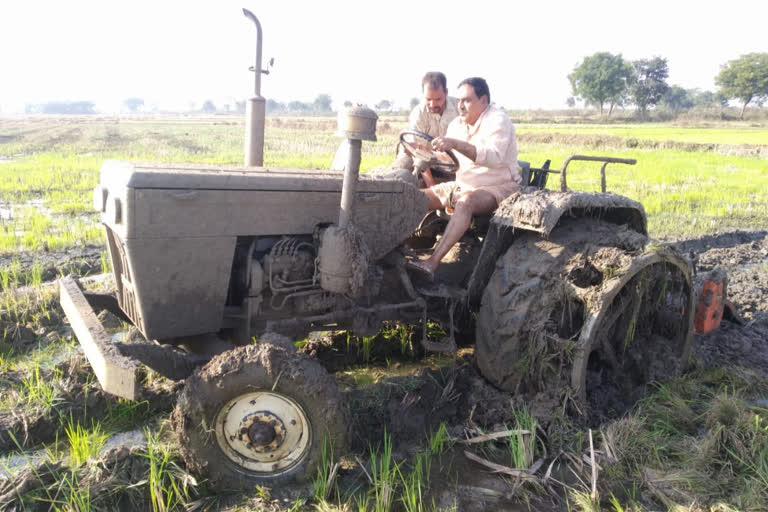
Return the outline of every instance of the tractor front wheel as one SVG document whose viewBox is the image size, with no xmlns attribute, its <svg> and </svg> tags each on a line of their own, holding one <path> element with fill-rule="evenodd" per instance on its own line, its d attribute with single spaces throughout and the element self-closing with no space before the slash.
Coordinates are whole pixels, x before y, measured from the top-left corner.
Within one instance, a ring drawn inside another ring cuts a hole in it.
<svg viewBox="0 0 768 512">
<path fill-rule="evenodd" d="M 269 344 L 240 347 L 217 356 L 187 379 L 173 415 L 173 424 L 180 441 L 182 457 L 189 468 L 207 479 L 213 487 L 221 490 L 249 488 L 258 485 L 282 487 L 302 484 L 312 479 L 321 460 L 324 442 L 338 454 L 345 449 L 348 424 L 345 403 L 335 381 L 318 362 L 304 355 L 292 353 Z"/>
</svg>

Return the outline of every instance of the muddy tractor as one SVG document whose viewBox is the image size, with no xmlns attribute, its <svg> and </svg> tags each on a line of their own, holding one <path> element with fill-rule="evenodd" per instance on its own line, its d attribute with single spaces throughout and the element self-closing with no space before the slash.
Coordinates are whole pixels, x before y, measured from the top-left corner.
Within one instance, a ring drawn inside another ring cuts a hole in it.
<svg viewBox="0 0 768 512">
<path fill-rule="evenodd" d="M 406 262 L 433 248 L 450 217 L 447 212 L 429 212 L 426 198 L 409 172 L 359 173 L 363 141 L 375 140 L 376 114 L 361 106 L 339 113 L 339 133 L 344 139 L 330 171 L 262 167 L 259 152 L 263 146 L 263 102 L 258 90 L 247 116 L 260 120 L 260 127 L 248 123 L 246 166 L 104 162 L 93 199 L 103 225 L 116 288 L 115 293 L 85 293 L 75 278 L 60 281 L 61 303 L 104 391 L 129 399 L 140 397 L 140 364 L 185 384 L 172 417 L 184 461 L 218 488 L 281 485 L 314 478 L 325 440 L 330 439 L 339 454 L 345 447 L 349 426 L 347 407 L 335 381 L 316 359 L 297 351 L 293 342 L 315 331 L 347 330 L 357 335 L 370 335 L 389 322 L 418 326 L 423 349 L 450 352 L 473 338 L 477 370 L 497 388 L 520 394 L 544 393 L 581 414 L 634 402 L 647 382 L 677 372 L 687 360 L 693 344 L 693 291 L 690 262 L 671 250 L 648 240 L 645 211 L 640 203 L 606 191 L 606 167 L 610 164 L 634 164 L 633 160 L 577 155 L 566 160 L 558 171 L 521 162 L 524 189 L 501 203 L 493 215 L 475 218 L 469 231 L 444 259 L 431 283 L 409 273 Z M 600 163 L 602 192 L 580 192 L 567 189 L 568 165 L 576 159 Z M 95 311 L 107 309 L 135 326 L 144 342 L 115 342 L 100 324 Z M 456 165 L 455 160 L 419 147 L 411 146 L 415 171 L 439 167 L 449 178 Z M 446 335 L 437 341 L 427 338 L 427 323 L 439 321 Z M 559 174 L 559 186 L 546 188 L 548 175 Z M 413 145 L 413 133 L 401 141 Z"/>
<path fill-rule="evenodd" d="M 615 194 L 570 191 L 565 175 L 570 160 L 602 161 L 603 184 L 607 162 L 633 163 L 611 158 L 574 156 L 557 171 L 521 164 L 526 188 L 502 202 L 492 216 L 474 219 L 472 227 L 441 264 L 433 282 L 421 282 L 407 271 L 406 260 L 432 248 L 448 220 L 445 212 L 428 213 L 425 195 L 401 174 L 359 175 L 362 141 L 374 138 L 375 115 L 357 108 L 342 125 L 346 161 L 341 171 L 137 163 L 109 161 L 103 165 L 94 203 L 101 214 L 116 287 L 115 294 L 84 294 L 74 279 L 60 282 L 62 304 L 104 390 L 132 400 L 138 396 L 137 368 L 140 362 L 172 379 L 187 379 L 172 418 L 186 463 L 216 484 L 226 487 L 286 482 L 314 476 L 324 438 L 331 437 L 341 450 L 348 430 L 347 409 L 334 380 L 315 359 L 297 352 L 292 342 L 312 332 L 345 329 L 359 335 L 373 334 L 389 321 L 421 326 L 421 342 L 426 350 L 454 351 L 459 330 L 465 340 L 474 328 L 474 352 L 478 371 L 497 387 L 516 393 L 547 392 L 587 413 L 595 398 L 619 404 L 637 399 L 644 383 L 675 372 L 688 358 L 693 342 L 691 269 L 688 260 L 647 239 L 645 212 L 639 203 Z M 99 324 L 93 309 L 107 308 L 132 323 L 150 343 L 115 343 Z M 439 322 L 447 333 L 443 340 L 426 339 L 427 320 Z M 547 175 L 557 172 L 561 181 L 556 190 L 545 188 Z"/>
</svg>

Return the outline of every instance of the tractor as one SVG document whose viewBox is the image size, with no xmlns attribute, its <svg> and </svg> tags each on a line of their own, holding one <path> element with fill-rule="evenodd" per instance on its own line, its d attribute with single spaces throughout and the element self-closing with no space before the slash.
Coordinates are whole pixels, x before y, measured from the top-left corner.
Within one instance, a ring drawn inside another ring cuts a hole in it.
<svg viewBox="0 0 768 512">
<path fill-rule="evenodd" d="M 678 372 L 691 354 L 693 339 L 694 290 L 691 265 L 685 257 L 648 239 L 645 211 L 639 202 L 606 191 L 607 164 L 633 164 L 634 160 L 574 155 L 557 170 L 520 163 L 524 189 L 502 202 L 493 215 L 475 218 L 469 231 L 445 258 L 432 282 L 421 282 L 406 270 L 406 260 L 432 248 L 447 220 L 447 212 L 427 212 L 427 200 L 412 178 L 401 173 L 359 173 L 363 141 L 375 140 L 376 113 L 360 105 L 339 113 L 339 133 L 344 139 L 330 171 L 264 168 L 259 152 L 263 151 L 263 102 L 257 86 L 256 100 L 249 103 L 245 166 L 227 166 L 106 161 L 93 199 L 103 225 L 116 288 L 113 294 L 85 293 L 73 277 L 60 280 L 61 303 L 104 391 L 129 399 L 137 398 L 140 363 L 174 380 L 186 380 L 172 417 L 185 463 L 219 488 L 286 485 L 314 477 L 326 437 L 342 451 L 349 433 L 348 410 L 334 378 L 315 358 L 297 352 L 292 342 L 311 332 L 346 329 L 360 336 L 375 333 L 388 321 L 421 326 L 425 350 L 455 351 L 457 331 L 474 331 L 474 355 L 478 371 L 493 385 L 511 393 L 565 393 L 584 415 L 597 405 L 630 403 L 639 397 L 646 382 Z M 568 165 L 576 159 L 601 162 L 601 192 L 575 192 L 567 187 Z M 107 309 L 129 321 L 149 342 L 114 343 L 95 317 L 97 309 Z M 444 155 L 414 150 L 416 170 L 437 166 L 450 175 L 456 164 Z M 448 336 L 439 341 L 427 340 L 426 327 L 430 319 L 443 325 Z M 548 175 L 559 174 L 559 186 L 546 188 Z M 415 135 L 411 132 L 400 137 L 407 146 Z"/>
</svg>

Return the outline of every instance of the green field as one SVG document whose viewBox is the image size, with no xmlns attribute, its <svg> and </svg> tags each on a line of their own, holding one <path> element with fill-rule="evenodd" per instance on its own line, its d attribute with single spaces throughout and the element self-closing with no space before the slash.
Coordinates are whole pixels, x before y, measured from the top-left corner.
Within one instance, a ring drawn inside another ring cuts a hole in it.
<svg viewBox="0 0 768 512">
<path fill-rule="evenodd" d="M 512 490 L 517 510 L 549 510 L 549 504 L 532 506 L 559 495 L 558 510 L 638 512 L 649 502 L 663 503 L 667 510 L 713 511 L 766 510 L 768 502 L 768 380 L 745 368 L 697 369 L 669 382 L 651 384 L 645 397 L 628 414 L 591 428 L 566 418 L 567 395 L 562 401 L 562 417 L 551 418 L 546 434 L 533 413 L 510 397 L 510 425 L 473 425 L 476 433 L 511 429 L 509 434 L 468 447 L 450 434 L 445 423 L 409 443 L 419 449 L 399 458 L 386 429 L 378 446 L 371 446 L 340 470 L 352 483 L 334 480 L 336 460 L 329 449 L 311 486 L 309 500 L 272 501 L 267 488 L 237 495 L 213 494 L 183 466 L 168 420 L 173 400 L 130 402 L 101 394 L 95 406 L 87 393 L 101 392 L 65 320 L 54 287 L 46 286 L 39 254 L 55 250 L 74 252 L 88 243 L 103 248 L 104 238 L 90 197 L 104 159 L 242 165 L 244 124 L 239 118 L 221 116 L 204 118 L 0 118 L 0 258 L 0 297 L 0 419 L 20 419 L 19 440 L 2 454 L 25 458 L 30 447 L 44 454 L 33 484 L 12 494 L 0 473 L 0 492 L 16 510 L 263 510 L 276 511 L 459 510 L 455 503 L 439 507 L 425 497 L 458 492 L 459 475 L 452 464 L 464 469 L 461 478 L 480 472 Z M 518 124 L 520 158 L 537 167 L 549 158 L 555 170 L 572 154 L 603 155 L 637 159 L 636 166 L 608 165 L 606 189 L 642 202 L 648 215 L 650 235 L 659 238 L 684 238 L 736 230 L 766 230 L 768 222 L 768 127 L 723 124 L 691 126 L 655 124 Z M 471 364 L 471 349 L 455 357 L 441 354 L 418 359 L 411 346 L 421 332 L 413 326 L 391 325 L 374 336 L 357 338 L 342 332 L 350 364 L 334 374 L 345 391 L 357 391 L 357 414 L 386 416 L 395 389 L 402 413 L 409 392 L 433 380 L 448 400 L 456 392 L 447 376 Z M 266 132 L 265 166 L 327 170 L 339 143 L 333 118 L 268 118 Z M 380 119 L 376 143 L 364 142 L 362 172 L 390 164 L 403 118 Z M 147 442 L 107 468 L 101 451 L 110 436 L 136 429 Z M 568 186 L 580 190 L 600 190 L 599 165 L 575 161 L 568 169 Z M 530 468 L 543 461 L 536 471 L 502 475 L 463 463 L 465 450 L 512 468 Z M 31 434 L 33 442 L 22 447 L 28 418 L 48 417 L 48 423 Z M 141 385 L 145 388 L 173 387 L 162 377 L 148 369 Z M 590 475 L 588 457 L 596 452 L 601 470 Z M 560 134 L 548 142 L 528 142 L 537 134 Z M 427 334 L 435 338 L 446 334 L 430 321 Z M 591 496 L 591 476 L 598 482 L 604 496 Z M 44 443 L 33 440 L 44 429 L 50 435 Z M 559 188 L 559 176 L 553 175 L 548 187 Z M 35 263 L 25 267 L 18 259 L 24 256 Z M 670 142 L 662 148 L 646 141 Z M 342 340 L 332 350 L 344 353 Z M 108 270 L 104 252 L 101 271 Z M 124 323 L 109 333 L 128 328 Z"/>
<path fill-rule="evenodd" d="M 68 247 L 85 243 L 100 243 L 100 232 L 96 227 L 96 217 L 91 210 L 91 191 L 98 181 L 98 170 L 105 159 L 202 163 L 240 165 L 243 157 L 243 123 L 235 117 L 136 119 L 89 118 L 7 119 L 0 122 L 0 252 Z M 641 142 L 630 149 L 616 142 L 630 139 L 671 141 L 683 143 L 759 145 L 768 143 L 768 128 L 683 127 L 660 125 L 562 125 L 520 124 L 517 129 L 523 140 L 526 133 L 561 133 L 609 137 L 608 142 L 596 148 L 565 139 L 546 144 L 520 142 L 520 157 L 536 166 L 549 159 L 556 170 L 571 153 L 635 158 L 639 163 L 634 167 L 614 165 L 608 168 L 608 190 L 642 202 L 648 215 L 650 234 L 654 237 L 677 237 L 739 229 L 758 229 L 768 226 L 768 159 L 764 149 L 761 157 L 738 156 L 715 152 L 645 147 Z M 266 166 L 323 169 L 329 166 L 338 143 L 334 119 L 269 118 L 267 124 L 264 161 Z M 363 145 L 362 172 L 391 163 L 398 133 L 405 121 L 397 118 L 379 121 L 378 142 Z M 597 190 L 599 186 L 599 167 L 577 162 L 569 167 L 569 186 L 574 189 Z M 550 187 L 557 186 L 557 179 L 551 179 Z"/>
<path fill-rule="evenodd" d="M 729 145 L 768 145 L 768 129 L 760 125 L 755 126 L 737 125 L 726 128 L 719 126 L 694 127 L 647 123 L 640 125 L 619 124 L 603 125 L 563 124 L 531 124 L 518 124 L 518 134 L 535 133 L 553 133 L 618 136 L 618 137 L 657 141 L 672 141 L 686 143 Z"/>
</svg>

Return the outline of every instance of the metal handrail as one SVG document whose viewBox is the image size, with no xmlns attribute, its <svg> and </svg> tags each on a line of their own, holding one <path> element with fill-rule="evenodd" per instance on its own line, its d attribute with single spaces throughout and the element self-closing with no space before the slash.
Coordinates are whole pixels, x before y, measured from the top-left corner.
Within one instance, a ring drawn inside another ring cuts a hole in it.
<svg viewBox="0 0 768 512">
<path fill-rule="evenodd" d="M 610 157 L 578 155 L 572 155 L 565 160 L 560 172 L 561 191 L 564 192 L 567 190 L 566 179 L 566 169 L 570 162 L 575 160 L 604 162 L 601 168 L 601 189 L 602 193 L 606 193 L 606 187 L 605 170 L 608 163 L 618 163 L 630 165 L 636 165 L 636 159 L 630 159 Z"/>
</svg>

